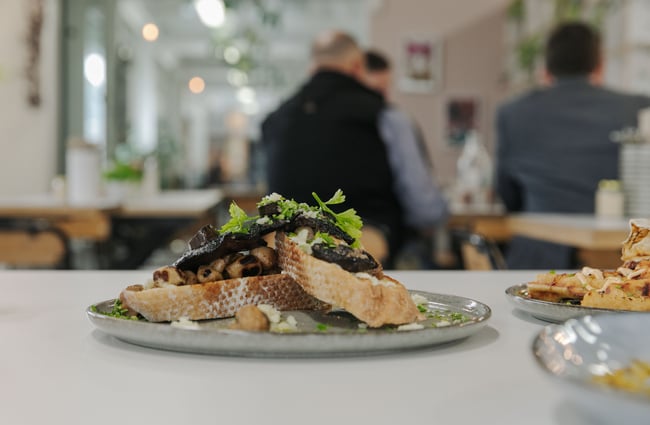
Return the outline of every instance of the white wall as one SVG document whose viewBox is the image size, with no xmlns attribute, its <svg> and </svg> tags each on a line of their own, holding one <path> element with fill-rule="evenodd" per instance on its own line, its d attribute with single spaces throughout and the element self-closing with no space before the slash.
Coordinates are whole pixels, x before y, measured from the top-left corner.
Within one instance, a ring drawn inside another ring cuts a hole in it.
<svg viewBox="0 0 650 425">
<path fill-rule="evenodd" d="M 26 38 L 29 25 L 29 1 L 14 1 L 3 0 L 0 5 L 0 196 L 28 193 L 37 193 L 49 190 L 50 181 L 56 172 L 58 93 L 58 2 L 54 0 L 45 0 L 45 16 L 41 36 L 40 77 L 41 87 L 41 105 L 36 108 L 29 106 L 27 99 L 27 81 L 25 75 L 28 53 Z"/>
<path fill-rule="evenodd" d="M 393 59 L 396 80 L 399 78 L 399 61 L 403 40 L 410 35 L 433 36 L 443 41 L 443 59 L 442 84 L 432 93 L 408 93 L 399 90 L 395 80 L 392 98 L 415 118 L 423 131 L 439 182 L 449 187 L 455 179 L 457 159 L 460 153 L 460 147 L 449 147 L 443 138 L 444 132 L 445 103 L 451 96 L 475 96 L 480 100 L 479 121 L 479 131 L 490 152 L 494 149 L 494 134 L 493 117 L 496 107 L 505 95 L 506 89 L 503 79 L 504 73 L 505 50 L 503 36 L 507 0 L 438 0 L 434 1 L 412 0 L 382 0 L 376 9 L 371 22 L 371 45 L 385 52 Z"/>
</svg>

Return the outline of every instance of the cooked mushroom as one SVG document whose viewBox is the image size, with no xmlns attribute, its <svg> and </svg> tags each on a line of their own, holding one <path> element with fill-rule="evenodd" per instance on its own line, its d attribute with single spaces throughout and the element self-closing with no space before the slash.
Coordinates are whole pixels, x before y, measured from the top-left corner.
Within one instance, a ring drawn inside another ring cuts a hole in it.
<svg viewBox="0 0 650 425">
<path fill-rule="evenodd" d="M 268 331 L 270 327 L 270 322 L 266 315 L 255 305 L 246 305 L 238 310 L 235 315 L 236 322 L 230 328 L 250 331 Z"/>
<path fill-rule="evenodd" d="M 223 276 L 221 272 L 217 271 L 210 266 L 200 266 L 197 272 L 197 278 L 199 283 L 222 280 Z"/>
<path fill-rule="evenodd" d="M 187 271 L 183 271 L 183 272 L 185 279 L 185 284 L 189 285 L 198 283 L 198 279 L 197 275 L 193 272 L 189 270 L 185 270 Z"/>
<path fill-rule="evenodd" d="M 236 278 L 250 276 L 256 276 L 262 274 L 262 266 L 259 259 L 251 254 L 245 255 L 231 263 L 227 265 L 225 270 L 227 274 L 230 278 Z"/>
<path fill-rule="evenodd" d="M 186 283 L 185 277 L 183 272 L 175 267 L 171 266 L 164 266 L 154 271 L 153 276 L 154 286 L 159 286 L 174 285 L 178 286 Z"/>
<path fill-rule="evenodd" d="M 273 248 L 267 247 L 258 247 L 251 250 L 250 254 L 256 257 L 260 262 L 262 266 L 263 270 L 269 270 L 275 267 L 277 263 L 277 256 L 276 252 Z"/>
<path fill-rule="evenodd" d="M 210 263 L 210 267 L 216 271 L 222 273 L 226 265 L 226 260 L 223 258 L 219 258 Z"/>
</svg>

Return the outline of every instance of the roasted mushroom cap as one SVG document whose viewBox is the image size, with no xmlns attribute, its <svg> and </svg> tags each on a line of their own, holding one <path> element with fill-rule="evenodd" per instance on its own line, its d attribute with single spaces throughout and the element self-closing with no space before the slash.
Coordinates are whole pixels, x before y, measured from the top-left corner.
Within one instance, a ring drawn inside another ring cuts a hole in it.
<svg viewBox="0 0 650 425">
<path fill-rule="evenodd" d="M 352 273 L 361 272 L 368 272 L 374 270 L 380 270 L 380 264 L 367 252 L 360 249 L 355 249 L 343 244 L 338 245 L 334 247 L 329 247 L 325 244 L 321 243 L 317 243 L 312 246 L 313 256 L 322 260 L 340 265 L 344 269 Z"/>
<path fill-rule="evenodd" d="M 294 217 L 286 227 L 286 231 L 294 231 L 301 227 L 309 227 L 315 232 L 319 231 L 330 235 L 344 241 L 349 244 L 354 243 L 354 238 L 349 235 L 337 226 L 331 221 L 321 218 L 310 217 L 303 214 L 299 214 Z"/>
<path fill-rule="evenodd" d="M 255 220 L 251 220 L 246 226 L 250 230 L 246 233 L 225 233 L 212 237 L 210 227 L 206 226 L 199 231 L 200 235 L 196 235 L 192 239 L 194 245 L 203 240 L 203 244 L 195 248 L 192 247 L 172 264 L 180 270 L 188 270 L 197 271 L 199 266 L 209 264 L 215 260 L 233 252 L 247 251 L 257 247 L 266 245 L 263 236 L 285 226 L 288 222 L 280 220 L 259 223 Z"/>
</svg>

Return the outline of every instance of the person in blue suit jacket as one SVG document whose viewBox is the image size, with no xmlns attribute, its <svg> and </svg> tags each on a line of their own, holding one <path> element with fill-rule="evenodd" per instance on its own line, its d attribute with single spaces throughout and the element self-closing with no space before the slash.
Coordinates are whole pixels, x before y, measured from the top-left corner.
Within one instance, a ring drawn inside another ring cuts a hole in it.
<svg viewBox="0 0 650 425">
<path fill-rule="evenodd" d="M 650 106 L 650 97 L 619 93 L 602 87 L 603 77 L 603 58 L 600 35 L 590 25 L 579 22 L 569 22 L 558 25 L 551 33 L 546 43 L 545 60 L 547 87 L 535 89 L 501 106 L 497 114 L 497 149 L 496 190 L 509 212 L 562 213 L 594 213 L 594 196 L 600 179 L 619 179 L 619 145 L 611 141 L 611 132 L 636 125 L 639 109 Z M 576 268 L 575 248 L 515 236 L 507 248 L 506 259 L 509 269 L 549 269 Z"/>
</svg>

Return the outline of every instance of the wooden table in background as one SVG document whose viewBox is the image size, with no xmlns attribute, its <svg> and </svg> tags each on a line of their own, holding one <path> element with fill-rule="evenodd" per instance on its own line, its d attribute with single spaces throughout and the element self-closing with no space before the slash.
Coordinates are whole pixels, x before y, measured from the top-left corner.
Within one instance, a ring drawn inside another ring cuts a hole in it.
<svg viewBox="0 0 650 425">
<path fill-rule="evenodd" d="M 6 198 L 0 198 L 0 220 L 10 223 L 14 221 L 43 221 L 59 229 L 71 240 L 82 240 L 91 242 L 95 247 L 99 247 L 99 268 L 133 268 L 162 241 L 183 226 L 188 226 L 190 232 L 207 223 L 217 223 L 217 209 L 224 200 L 223 191 L 216 189 L 192 190 L 163 191 L 154 195 L 131 198 L 121 202 L 105 199 L 101 199 L 91 204 L 76 206 L 69 205 L 63 200 L 47 194 Z M 130 252 L 120 260 L 113 258 L 112 254 L 107 253 L 118 241 Z"/>
<path fill-rule="evenodd" d="M 581 214 L 530 213 L 508 214 L 493 208 L 474 209 L 457 207 L 451 209 L 451 215 L 448 225 L 451 229 L 463 229 L 480 234 L 498 243 L 506 244 L 515 235 L 577 247 L 580 264 L 601 268 L 617 268 L 621 263 L 620 259 L 622 243 L 627 237 L 629 233 L 629 218 L 613 219 L 606 219 L 598 218 L 593 215 Z"/>
<path fill-rule="evenodd" d="M 625 218 L 617 219 L 604 219 L 598 218 L 593 215 L 575 214 L 547 214 L 526 213 L 522 214 L 509 215 L 507 219 L 507 226 L 512 234 L 560 244 L 569 245 L 578 248 L 579 261 L 583 264 L 601 268 L 617 268 L 621 263 L 620 259 L 622 243 L 627 237 L 629 233 L 629 219 Z"/>
</svg>

